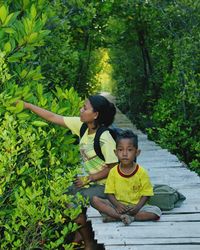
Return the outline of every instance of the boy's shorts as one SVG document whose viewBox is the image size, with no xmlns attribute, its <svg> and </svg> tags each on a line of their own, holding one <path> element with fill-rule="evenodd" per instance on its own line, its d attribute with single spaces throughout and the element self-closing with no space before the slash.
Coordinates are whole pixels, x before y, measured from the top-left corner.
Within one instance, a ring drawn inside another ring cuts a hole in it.
<svg viewBox="0 0 200 250">
<path fill-rule="evenodd" d="M 162 213 L 160 208 L 156 206 L 152 205 L 147 205 L 149 204 L 145 205 L 138 211 L 143 212 L 147 212 L 156 214 L 158 217 L 162 217 L 161 216 Z"/>
</svg>

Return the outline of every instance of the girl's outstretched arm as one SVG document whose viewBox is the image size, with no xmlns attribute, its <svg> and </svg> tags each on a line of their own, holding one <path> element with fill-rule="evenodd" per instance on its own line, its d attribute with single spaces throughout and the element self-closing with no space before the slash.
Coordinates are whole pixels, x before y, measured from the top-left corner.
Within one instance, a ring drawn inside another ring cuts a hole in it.
<svg viewBox="0 0 200 250">
<path fill-rule="evenodd" d="M 66 123 L 65 125 L 63 116 L 59 115 L 45 109 L 39 107 L 30 103 L 26 102 L 24 102 L 24 109 L 28 109 L 30 110 L 42 118 L 48 121 L 64 127 L 66 127 Z"/>
</svg>

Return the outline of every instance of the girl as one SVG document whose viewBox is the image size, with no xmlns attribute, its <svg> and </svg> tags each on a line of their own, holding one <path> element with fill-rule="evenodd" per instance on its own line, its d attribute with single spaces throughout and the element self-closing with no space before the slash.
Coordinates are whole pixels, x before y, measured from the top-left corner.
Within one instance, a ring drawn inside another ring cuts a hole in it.
<svg viewBox="0 0 200 250">
<path fill-rule="evenodd" d="M 85 197 L 89 197 L 90 201 L 94 195 L 98 195 L 98 197 L 105 198 L 104 189 L 105 181 L 110 170 L 118 161 L 114 151 L 116 147 L 115 142 L 108 130 L 102 133 L 100 140 L 101 150 L 105 160 L 100 159 L 96 154 L 94 148 L 94 140 L 96 131 L 102 126 L 108 127 L 113 122 L 116 112 L 115 106 L 104 97 L 100 95 L 89 96 L 80 111 L 80 117 L 67 117 L 59 115 L 27 102 L 24 102 L 24 108 L 30 110 L 39 116 L 50 122 L 69 128 L 76 135 L 80 136 L 80 130 L 83 123 L 87 125 L 86 131 L 80 140 L 80 152 L 82 157 L 83 167 L 83 175 L 77 178 L 74 184 L 68 192 L 69 192 L 75 195 L 78 191 Z M 86 209 L 83 209 L 83 211 L 77 218 L 75 222 L 81 226 L 79 230 L 85 245 L 85 250 L 94 250 L 94 241 L 91 234 L 91 230 L 86 220 Z M 78 242 L 80 237 L 76 233 L 74 242 Z"/>
</svg>

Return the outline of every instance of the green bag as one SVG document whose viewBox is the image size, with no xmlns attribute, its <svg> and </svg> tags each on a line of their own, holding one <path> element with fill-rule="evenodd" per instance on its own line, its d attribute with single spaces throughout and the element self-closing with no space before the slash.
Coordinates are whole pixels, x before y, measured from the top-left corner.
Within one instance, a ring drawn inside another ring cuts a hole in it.
<svg viewBox="0 0 200 250">
<path fill-rule="evenodd" d="M 163 184 L 155 184 L 153 188 L 154 192 L 154 196 L 150 197 L 148 204 L 157 206 L 162 210 L 170 210 L 176 207 L 180 207 L 182 203 L 186 198 L 186 197 L 175 189 L 167 185 Z"/>
</svg>

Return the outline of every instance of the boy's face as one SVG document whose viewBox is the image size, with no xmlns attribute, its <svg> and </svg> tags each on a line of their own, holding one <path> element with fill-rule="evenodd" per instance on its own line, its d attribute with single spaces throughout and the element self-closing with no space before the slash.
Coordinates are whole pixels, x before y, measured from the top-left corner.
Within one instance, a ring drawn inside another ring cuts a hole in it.
<svg viewBox="0 0 200 250">
<path fill-rule="evenodd" d="M 140 152 L 141 151 L 136 148 L 135 148 L 131 139 L 126 138 L 119 140 L 116 150 L 116 154 L 118 158 L 120 163 L 123 165 L 132 165 L 136 157 L 139 155 Z"/>
</svg>

